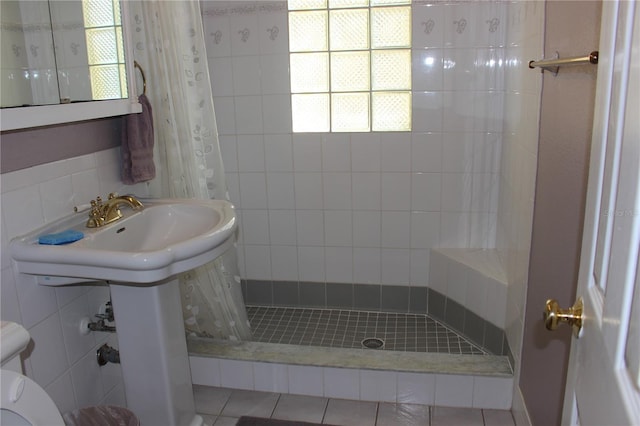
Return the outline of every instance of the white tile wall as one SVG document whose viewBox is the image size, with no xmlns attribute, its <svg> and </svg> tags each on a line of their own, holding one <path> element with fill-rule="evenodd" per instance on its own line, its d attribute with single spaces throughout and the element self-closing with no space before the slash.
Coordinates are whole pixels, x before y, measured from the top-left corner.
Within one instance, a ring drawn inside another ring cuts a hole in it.
<svg viewBox="0 0 640 426">
<path fill-rule="evenodd" d="M 289 102 L 287 13 L 286 2 L 271 2 L 268 7 L 254 8 L 230 7 L 226 2 L 204 1 L 203 14 L 216 108 L 225 159 L 234 164 L 227 168 L 232 199 L 242 210 L 267 210 L 271 228 L 278 221 L 296 237 L 282 235 L 267 242 L 252 215 L 241 218 L 246 277 L 265 280 L 284 275 L 277 271 L 273 259 L 281 266 L 282 256 L 265 255 L 264 249 L 281 251 L 280 245 L 298 246 L 297 269 L 301 281 L 351 276 L 353 280 L 384 285 L 408 281 L 412 285 L 426 285 L 425 279 L 411 283 L 410 277 L 394 277 L 412 259 L 429 265 L 425 250 L 434 247 L 493 247 L 498 198 L 486 195 L 498 192 L 497 165 L 502 137 L 502 97 L 504 89 L 506 2 L 414 5 L 413 85 L 413 132 L 388 133 L 291 134 Z M 336 266 L 335 259 L 311 261 L 309 247 L 351 247 L 352 267 L 342 264 L 340 274 L 329 270 Z M 379 261 L 381 248 L 407 249 L 409 255 L 395 256 L 399 263 L 388 260 L 374 272 L 361 269 Z M 273 219 L 284 210 L 291 221 Z M 376 212 L 377 216 L 365 215 L 364 211 Z M 240 186 L 234 192 L 236 175 Z"/>
<path fill-rule="evenodd" d="M 243 210 L 267 210 L 270 242 L 264 243 L 264 230 L 243 228 L 240 255 L 243 277 L 266 280 L 297 276 L 299 280 L 391 284 L 409 281 L 410 285 L 428 285 L 429 269 L 437 268 L 428 253 L 434 247 L 471 248 L 499 248 L 508 275 L 509 290 L 487 279 L 480 280 L 486 299 L 475 285 L 451 290 L 457 299 L 472 301 L 474 312 L 486 312 L 491 323 L 504 325 L 517 365 L 521 343 L 524 296 L 535 169 L 540 76 L 523 65 L 531 57 L 542 57 L 543 2 L 456 2 L 413 5 L 413 129 L 411 133 L 290 134 L 290 106 L 284 100 L 289 93 L 287 69 L 287 12 L 285 2 L 274 2 L 264 8 L 228 8 L 224 2 L 204 1 L 203 5 L 205 30 L 212 73 L 219 130 L 225 143 L 223 153 L 234 164 L 226 169 L 232 200 Z M 233 144 L 235 139 L 250 135 L 263 137 L 254 151 Z M 259 72 L 247 70 L 235 76 L 232 65 L 242 62 L 255 64 Z M 255 165 L 264 163 L 267 172 L 289 172 L 290 177 L 274 177 L 255 170 Z M 510 309 L 490 309 L 488 301 L 507 299 Z M 247 159 L 248 169 L 238 165 L 241 151 L 256 158 Z M 432 284 L 433 288 L 447 295 L 447 280 Z M 282 95 L 279 101 L 263 98 L 267 95 Z M 409 263 L 408 279 L 402 269 Z"/>
<path fill-rule="evenodd" d="M 496 249 L 485 250 L 473 249 L 433 249 L 431 253 L 430 266 L 429 287 L 454 300 L 484 319 L 502 329 L 506 327 L 506 316 L 508 284 Z"/>
<path fill-rule="evenodd" d="M 544 3 L 519 1 L 510 4 L 505 14 L 507 47 L 505 51 L 504 84 L 504 133 L 499 178 L 500 191 L 496 227 L 496 244 L 507 274 L 508 288 L 506 310 L 496 315 L 504 319 L 506 335 L 515 360 L 514 370 L 516 384 L 519 380 L 525 298 L 526 294 L 536 171 L 540 97 L 542 80 L 540 73 L 531 73 L 522 63 L 529 58 L 543 58 L 544 14 Z M 520 407 L 513 412 L 516 418 L 527 417 Z M 514 401 L 521 401 L 517 385 L 514 390 Z M 524 114 L 530 118 L 522 121 Z"/>
<path fill-rule="evenodd" d="M 424 404 L 455 407 L 507 409 L 511 406 L 513 382 L 513 378 L 401 372 L 357 369 L 275 364 L 245 361 L 236 361 L 206 357 L 190 356 L 191 373 L 194 384 L 210 386 L 223 386 L 236 389 L 255 390 L 348 399 L 353 400 Z M 224 372 L 227 367 L 235 373 Z"/>
<path fill-rule="evenodd" d="M 108 286 L 77 286 L 66 288 L 52 288 L 38 285 L 32 277 L 15 273 L 11 264 L 8 243 L 13 238 L 72 212 L 73 206 L 85 204 L 98 195 L 106 196 L 109 192 L 134 193 L 140 196 L 148 195 L 145 184 L 126 186 L 121 183 L 119 175 L 119 149 L 112 149 L 3 174 L 1 191 L 2 253 L 1 287 L 0 296 L 1 304 L 0 319 L 21 323 L 29 332 L 33 341 L 23 358 L 26 373 L 50 394 L 62 412 L 86 406 L 111 402 L 124 404 L 124 393 L 119 365 L 113 364 L 100 368 L 95 361 L 95 353 L 98 347 L 106 342 L 117 348 L 115 335 L 104 333 L 79 334 L 79 318 L 96 314 L 100 305 L 109 300 Z"/>
</svg>

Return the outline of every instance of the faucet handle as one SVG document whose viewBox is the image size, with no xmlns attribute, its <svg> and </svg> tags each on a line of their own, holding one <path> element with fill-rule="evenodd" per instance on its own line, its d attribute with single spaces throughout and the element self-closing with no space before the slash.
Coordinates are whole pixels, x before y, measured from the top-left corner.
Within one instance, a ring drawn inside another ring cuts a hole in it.
<svg viewBox="0 0 640 426">
<path fill-rule="evenodd" d="M 110 200 L 115 198 L 119 196 L 118 195 L 116 192 L 111 192 L 110 194 L 109 192 L 108 199 Z"/>
</svg>

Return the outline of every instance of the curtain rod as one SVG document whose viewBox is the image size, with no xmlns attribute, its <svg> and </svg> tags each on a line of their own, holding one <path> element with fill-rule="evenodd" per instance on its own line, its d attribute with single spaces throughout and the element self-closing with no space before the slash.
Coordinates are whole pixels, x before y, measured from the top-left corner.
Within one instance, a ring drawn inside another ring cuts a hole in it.
<svg viewBox="0 0 640 426">
<path fill-rule="evenodd" d="M 545 59 L 537 61 L 529 61 L 529 68 L 533 69 L 537 67 L 541 68 L 544 70 L 551 71 L 556 75 L 560 66 L 587 64 L 587 63 L 597 65 L 599 52 L 598 51 L 594 51 L 589 54 L 590 55 L 577 57 L 559 58 L 559 54 L 557 51 L 554 59 Z"/>
</svg>

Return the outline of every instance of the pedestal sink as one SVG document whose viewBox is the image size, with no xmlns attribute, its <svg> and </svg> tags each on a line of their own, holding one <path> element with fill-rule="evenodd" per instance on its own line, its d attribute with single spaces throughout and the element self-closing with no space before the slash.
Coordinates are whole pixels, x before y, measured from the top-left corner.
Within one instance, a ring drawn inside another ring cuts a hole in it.
<svg viewBox="0 0 640 426">
<path fill-rule="evenodd" d="M 123 209 L 124 217 L 109 225 L 91 229 L 85 227 L 87 215 L 75 214 L 52 223 L 11 241 L 9 246 L 16 270 L 21 273 L 35 275 L 41 285 L 54 286 L 105 281 L 109 283 L 116 322 L 122 371 L 128 407 L 140 418 L 142 426 L 194 426 L 202 424 L 202 418 L 195 414 L 188 357 L 183 323 L 177 274 L 196 268 L 218 257 L 232 245 L 237 222 L 233 205 L 223 200 L 162 199 L 142 199 L 144 208 L 140 210 Z M 38 236 L 61 232 L 70 229 L 82 231 L 85 235 L 83 239 L 70 244 L 53 246 L 38 244 Z"/>
</svg>

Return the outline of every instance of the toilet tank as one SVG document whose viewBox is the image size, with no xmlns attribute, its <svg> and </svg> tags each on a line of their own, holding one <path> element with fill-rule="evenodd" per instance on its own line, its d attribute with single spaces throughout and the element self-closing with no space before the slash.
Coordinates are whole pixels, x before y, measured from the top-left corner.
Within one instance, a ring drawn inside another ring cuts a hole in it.
<svg viewBox="0 0 640 426">
<path fill-rule="evenodd" d="M 26 347 L 31 337 L 24 327 L 16 323 L 7 321 L 0 321 L 0 366 L 2 369 L 11 370 L 19 373 L 23 372 L 20 358 L 20 354 Z"/>
</svg>

